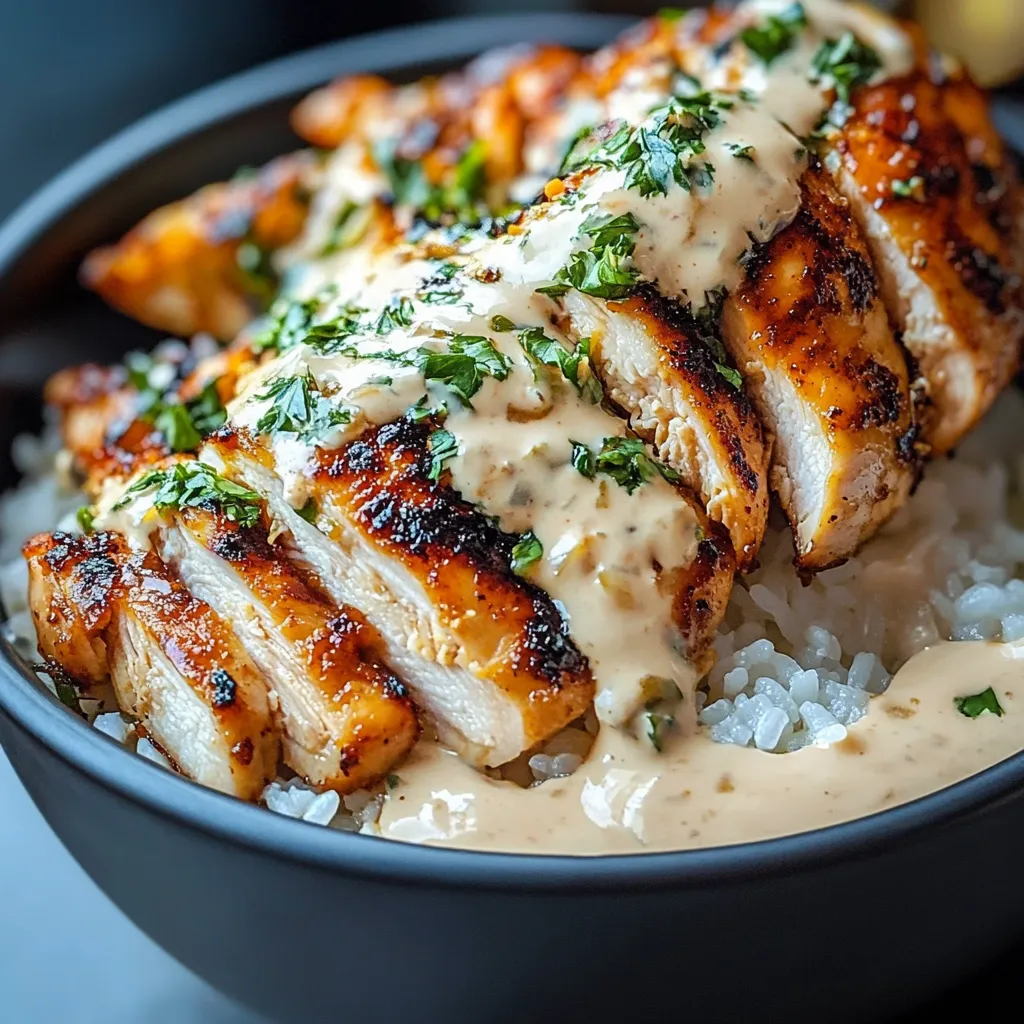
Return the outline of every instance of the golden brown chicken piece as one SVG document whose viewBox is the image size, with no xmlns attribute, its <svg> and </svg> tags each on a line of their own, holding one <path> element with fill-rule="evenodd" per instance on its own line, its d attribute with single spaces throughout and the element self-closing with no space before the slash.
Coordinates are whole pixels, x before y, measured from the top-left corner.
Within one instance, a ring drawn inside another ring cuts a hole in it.
<svg viewBox="0 0 1024 1024">
<path fill-rule="evenodd" d="M 165 562 L 173 567 L 193 595 L 208 603 L 228 622 L 263 675 L 280 716 L 285 763 L 313 785 L 345 793 L 369 786 L 382 778 L 411 747 L 420 733 L 415 711 L 401 683 L 381 663 L 382 640 L 358 611 L 346 605 L 340 608 L 311 586 L 269 541 L 263 524 L 245 528 L 213 510 L 190 508 L 175 514 L 172 521 L 158 531 L 156 544 Z"/>
<path fill-rule="evenodd" d="M 813 165 L 802 178 L 802 205 L 795 221 L 764 245 L 755 248 L 746 263 L 746 282 L 723 304 L 723 338 L 753 395 L 762 419 L 775 436 L 771 483 L 792 524 L 799 567 L 816 572 L 844 560 L 906 500 L 917 473 L 916 435 L 906 363 L 877 295 L 878 283 L 866 249 L 847 206 L 821 168 Z"/>
<path fill-rule="evenodd" d="M 683 483 L 699 495 L 710 518 L 728 530 L 740 570 L 752 567 L 766 527 L 769 503 L 768 472 L 771 444 L 745 390 L 726 376 L 731 371 L 717 362 L 708 339 L 702 339 L 693 317 L 675 303 L 665 299 L 649 286 L 623 301 L 608 301 L 569 291 L 560 301 L 574 335 L 590 338 L 592 362 L 604 385 L 606 396 L 627 413 L 631 428 L 652 444 L 662 460 L 680 474 Z"/>
<path fill-rule="evenodd" d="M 278 287 L 267 254 L 293 240 L 302 228 L 308 209 L 308 186 L 316 161 L 312 153 L 298 153 L 275 160 L 257 173 L 239 176 L 229 182 L 207 186 L 190 197 L 161 208 L 148 216 L 116 245 L 91 252 L 82 267 L 82 280 L 112 305 L 148 325 L 184 337 L 203 331 L 222 339 L 232 338 L 267 304 Z"/>
<path fill-rule="evenodd" d="M 1016 372 L 1024 321 L 1021 314 L 1019 188 L 1009 160 L 992 129 L 983 95 L 960 74 L 944 82 L 936 64 L 862 90 L 854 98 L 854 112 L 832 145 L 837 158 L 836 181 L 850 201 L 869 244 L 889 313 L 924 382 L 930 406 L 922 415 L 922 436 L 936 455 L 950 450 L 979 419 Z"/>
<path fill-rule="evenodd" d="M 195 599 L 152 553 L 133 554 L 121 535 L 100 532 L 84 538 L 57 533 L 36 535 L 23 548 L 30 569 L 30 603 L 40 641 L 40 652 L 84 687 L 111 679 L 120 707 L 140 720 L 147 732 L 180 771 L 196 782 L 247 800 L 257 800 L 265 785 L 276 775 L 280 745 L 263 681 L 229 626 L 207 605 Z"/>
<path fill-rule="evenodd" d="M 568 636 L 561 616 L 546 594 L 514 574 L 510 566 L 515 537 L 504 533 L 447 487 L 429 480 L 428 427 L 402 418 L 336 450 L 320 450 L 311 485 L 314 524 L 306 521 L 286 500 L 269 453 L 244 435 L 220 432 L 201 451 L 205 462 L 224 461 L 225 474 L 264 496 L 270 515 L 289 531 L 280 541 L 301 567 L 315 575 L 335 602 L 357 607 L 386 640 L 386 660 L 409 686 L 419 706 L 431 716 L 444 740 L 471 762 L 498 766 L 551 735 L 585 711 L 594 697 L 594 684 L 585 659 Z"/>
</svg>

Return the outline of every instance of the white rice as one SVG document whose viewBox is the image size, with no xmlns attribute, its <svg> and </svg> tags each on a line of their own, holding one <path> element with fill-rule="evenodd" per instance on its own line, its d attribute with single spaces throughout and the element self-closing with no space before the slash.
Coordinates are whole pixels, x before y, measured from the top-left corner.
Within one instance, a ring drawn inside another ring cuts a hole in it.
<svg viewBox="0 0 1024 1024">
<path fill-rule="evenodd" d="M 714 646 L 718 659 L 698 697 L 701 721 L 715 740 L 779 753 L 842 741 L 850 727 L 870 711 L 870 697 L 884 690 L 896 670 L 920 649 L 943 639 L 1015 640 L 1024 637 L 1024 521 L 1024 458 L 1018 454 L 1018 440 L 1024 421 L 1024 396 L 1013 390 L 1005 395 L 954 459 L 933 462 L 913 498 L 855 558 L 803 585 L 794 570 L 792 540 L 780 516 L 773 520 L 760 555 L 760 568 L 737 584 Z M 56 433 L 51 430 L 41 439 L 22 437 L 15 440 L 14 459 L 25 481 L 0 499 L 0 595 L 7 613 L 6 633 L 27 657 L 34 657 L 36 640 L 26 601 L 27 570 L 20 556 L 20 545 L 29 534 L 56 527 L 76 531 L 74 512 L 82 500 L 62 470 Z M 360 792 L 340 799 L 334 792 L 319 793 L 297 778 L 272 781 L 263 794 L 264 805 L 279 814 L 354 831 L 372 831 L 383 800 L 379 793 Z M 573 773 L 584 761 L 594 729 L 586 723 L 553 736 L 541 750 L 500 774 L 526 785 Z M 167 759 L 119 713 L 105 713 L 107 701 L 81 701 L 97 729 L 166 767 Z"/>
<path fill-rule="evenodd" d="M 1017 578 L 1024 558 L 1021 499 L 1024 470 L 1018 440 L 1024 419 L 1024 397 L 1009 391 L 954 458 L 933 462 L 912 499 L 859 554 L 841 567 L 818 574 L 805 588 L 792 568 L 793 549 L 789 533 L 777 522 L 769 532 L 761 553 L 761 568 L 737 585 L 715 644 L 718 659 L 710 675 L 701 719 L 715 740 L 779 752 L 791 751 L 807 744 L 827 745 L 845 738 L 848 727 L 869 712 L 870 696 L 885 689 L 893 673 L 917 651 L 942 639 L 1013 640 L 1024 636 L 1024 580 Z"/>
</svg>

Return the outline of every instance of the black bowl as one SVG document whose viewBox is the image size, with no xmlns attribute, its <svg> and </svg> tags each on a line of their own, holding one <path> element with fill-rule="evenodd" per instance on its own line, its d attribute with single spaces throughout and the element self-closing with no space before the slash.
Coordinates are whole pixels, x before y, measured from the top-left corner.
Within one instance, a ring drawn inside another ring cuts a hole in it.
<svg viewBox="0 0 1024 1024">
<path fill-rule="evenodd" d="M 83 723 L 42 689 L 24 661 L 8 648 L 0 668 L 0 739 L 16 770 L 47 820 L 88 873 L 141 928 L 191 969 L 227 993 L 279 1020 L 304 1021 L 338 1016 L 379 1021 L 519 1021 L 532 1018 L 746 1021 L 858 1020 L 894 1012 L 964 977 L 1009 942 L 1024 921 L 1024 754 L 922 800 L 856 822 L 769 842 L 697 851 L 608 858 L 526 857 L 418 847 L 329 831 L 273 815 L 199 787 L 140 760 Z M 227 81 L 149 118 L 93 153 L 45 188 L 0 230 L 0 449 L 38 419 L 38 385 L 46 373 L 67 362 L 112 357 L 155 336 L 111 313 L 74 286 L 74 266 L 89 247 L 113 237 L 150 208 L 292 145 L 285 114 L 294 98 L 334 74 L 369 69 L 404 78 L 454 65 L 497 43 L 544 39 L 592 48 L 621 27 L 621 20 L 601 17 L 532 16 L 465 20 L 388 32 L 315 50 Z"/>
</svg>

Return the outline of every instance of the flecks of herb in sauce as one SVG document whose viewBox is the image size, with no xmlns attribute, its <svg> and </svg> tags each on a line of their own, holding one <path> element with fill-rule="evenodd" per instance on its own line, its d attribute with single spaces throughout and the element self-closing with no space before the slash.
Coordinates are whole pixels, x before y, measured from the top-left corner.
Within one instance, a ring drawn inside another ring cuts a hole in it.
<svg viewBox="0 0 1024 1024">
<path fill-rule="evenodd" d="M 954 704 L 959 712 L 969 718 L 975 719 L 984 713 L 991 713 L 1000 717 L 1004 716 L 1004 711 L 993 689 L 990 687 L 976 694 L 954 698 Z"/>
</svg>

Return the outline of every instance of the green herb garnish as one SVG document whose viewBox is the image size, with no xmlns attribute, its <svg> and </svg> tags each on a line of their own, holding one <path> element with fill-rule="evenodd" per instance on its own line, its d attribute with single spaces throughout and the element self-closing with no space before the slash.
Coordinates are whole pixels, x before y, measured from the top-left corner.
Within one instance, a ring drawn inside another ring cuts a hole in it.
<svg viewBox="0 0 1024 1024">
<path fill-rule="evenodd" d="M 318 513 L 318 504 L 314 498 L 309 498 L 301 508 L 296 510 L 299 517 L 308 523 L 314 524 Z"/>
<path fill-rule="evenodd" d="M 599 451 L 595 453 L 581 443 L 572 441 L 572 465 L 585 477 L 592 478 L 598 473 L 603 473 L 611 478 L 631 494 L 641 485 L 659 475 L 669 482 L 675 484 L 681 482 L 679 474 L 650 455 L 643 441 L 637 438 L 615 436 L 605 438 Z"/>
<path fill-rule="evenodd" d="M 596 470 L 593 451 L 586 445 L 571 439 L 570 440 L 572 450 L 571 461 L 572 466 L 586 478 L 591 479 L 595 476 Z"/>
<path fill-rule="evenodd" d="M 535 327 L 519 331 L 519 341 L 529 357 L 537 363 L 558 368 L 564 377 L 579 393 L 593 404 L 600 402 L 603 395 L 603 388 L 589 365 L 590 338 L 582 339 L 574 351 L 570 351 L 558 341 L 547 336 L 542 328 Z"/>
<path fill-rule="evenodd" d="M 1005 714 L 993 689 L 990 687 L 977 694 L 954 698 L 954 703 L 958 711 L 967 717 L 974 719 L 987 712 L 1001 717 Z"/>
<path fill-rule="evenodd" d="M 532 530 L 521 535 L 519 539 L 513 548 L 511 566 L 513 572 L 517 575 L 525 575 L 532 566 L 543 557 L 543 545 Z"/>
<path fill-rule="evenodd" d="M 182 461 L 168 468 L 147 472 L 126 491 L 124 497 L 112 507 L 115 512 L 129 505 L 133 495 L 154 490 L 153 507 L 159 512 L 169 509 L 191 507 L 217 508 L 230 520 L 244 527 L 251 527 L 259 521 L 261 510 L 261 500 L 258 494 L 219 475 L 212 467 L 197 461 Z"/>
<path fill-rule="evenodd" d="M 736 143 L 726 143 L 725 146 L 730 152 L 734 158 L 746 161 L 751 163 L 755 163 L 754 155 L 755 151 L 753 145 L 743 145 Z"/>
<path fill-rule="evenodd" d="M 440 264 L 432 276 L 423 281 L 415 296 L 422 302 L 430 304 L 455 304 L 461 299 L 464 293 L 464 289 L 454 281 L 460 269 L 458 265 L 449 261 Z"/>
<path fill-rule="evenodd" d="M 647 712 L 645 716 L 647 737 L 657 753 L 663 752 L 664 735 L 675 725 L 675 716 L 651 712 Z"/>
<path fill-rule="evenodd" d="M 792 47 L 799 32 L 807 26 L 806 13 L 801 3 L 794 3 L 773 16 L 768 16 L 762 24 L 749 27 L 740 33 L 740 38 L 744 45 L 764 63 L 769 65 Z"/>
<path fill-rule="evenodd" d="M 435 429 L 428 438 L 428 449 L 431 460 L 427 478 L 433 481 L 439 480 L 447 461 L 459 454 L 459 444 L 456 436 L 446 429 Z"/>
<path fill-rule="evenodd" d="M 881 67 L 881 61 L 876 51 L 860 42 L 852 32 L 846 32 L 838 40 L 828 39 L 822 43 L 812 59 L 811 82 L 821 82 L 834 88 L 839 102 L 844 106 L 849 104 L 851 95 L 855 88 L 868 82 Z"/>
<path fill-rule="evenodd" d="M 891 188 L 894 196 L 912 199 L 918 202 L 925 202 L 926 198 L 925 189 L 925 180 L 922 176 L 916 175 L 904 180 L 900 179 L 892 181 Z"/>
<path fill-rule="evenodd" d="M 320 253 L 321 258 L 355 246 L 364 235 L 369 222 L 366 212 L 366 208 L 348 200 L 339 212 L 332 226 L 325 244 Z"/>
<path fill-rule="evenodd" d="M 581 233 L 591 237 L 592 247 L 572 253 L 569 264 L 556 273 L 555 285 L 536 290 L 554 297 L 565 293 L 569 286 L 586 294 L 612 300 L 625 298 L 632 292 L 639 278 L 639 272 L 631 265 L 635 245 L 634 236 L 640 226 L 630 213 L 616 217 L 606 216 L 592 216 L 582 224 Z"/>
<path fill-rule="evenodd" d="M 573 170 L 589 165 L 615 167 L 626 170 L 625 186 L 646 196 L 667 194 L 673 182 L 687 190 L 708 187 L 713 180 L 714 168 L 709 162 L 694 162 L 706 149 L 703 136 L 721 123 L 721 112 L 733 106 L 734 98 L 698 90 L 687 95 L 678 95 L 651 113 L 645 123 L 635 128 L 620 123 L 604 140 L 595 137 L 599 132 L 592 132 L 576 141 L 565 162 L 565 170 Z M 695 87 L 700 84 L 690 80 Z"/>
<path fill-rule="evenodd" d="M 95 525 L 95 513 L 92 507 L 88 505 L 81 505 L 76 512 L 76 520 L 85 534 L 90 534 L 94 531 Z"/>
<path fill-rule="evenodd" d="M 516 328 L 514 322 L 507 317 L 500 315 L 496 315 L 490 318 L 490 328 L 497 333 L 503 333 L 512 331 Z"/>
<path fill-rule="evenodd" d="M 455 394 L 464 405 L 471 405 L 470 400 L 481 387 L 486 377 L 492 377 L 500 381 L 507 379 L 511 364 L 507 357 L 496 348 L 491 340 L 486 337 L 456 334 L 451 336 L 448 351 L 439 351 L 423 347 L 402 358 L 418 369 L 426 380 L 442 384 Z"/>
<path fill-rule="evenodd" d="M 325 397 L 318 391 L 316 379 L 309 373 L 300 376 L 275 378 L 264 391 L 255 396 L 256 401 L 268 401 L 272 403 L 256 424 L 259 434 L 291 433 L 306 442 L 322 437 L 335 427 L 351 423 L 352 410 Z"/>
<path fill-rule="evenodd" d="M 407 297 L 393 297 L 380 314 L 374 326 L 375 333 L 379 336 L 388 334 L 397 329 L 410 327 L 412 325 L 415 311 L 413 301 Z"/>
</svg>

